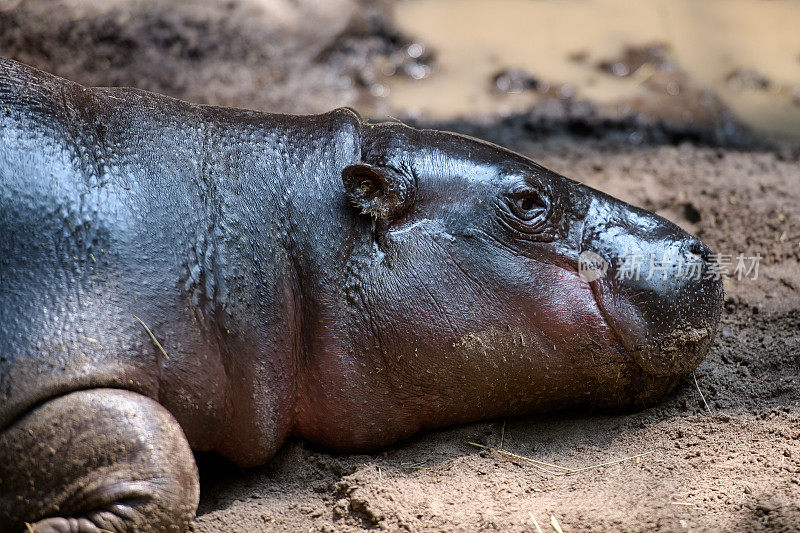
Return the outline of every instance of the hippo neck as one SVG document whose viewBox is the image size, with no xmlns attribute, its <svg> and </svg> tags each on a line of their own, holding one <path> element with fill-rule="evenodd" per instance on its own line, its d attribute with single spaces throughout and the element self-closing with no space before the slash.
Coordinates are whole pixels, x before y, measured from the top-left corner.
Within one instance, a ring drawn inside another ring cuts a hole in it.
<svg viewBox="0 0 800 533">
<path fill-rule="evenodd" d="M 204 148 L 210 193 L 216 205 L 211 234 L 214 250 L 213 303 L 223 362 L 226 370 L 230 411 L 217 449 L 240 464 L 258 464 L 272 455 L 292 430 L 296 400 L 298 363 L 304 355 L 303 317 L 315 316 L 306 306 L 308 286 L 315 284 L 319 263 L 330 257 L 332 243 L 341 241 L 342 206 L 338 205 L 342 168 L 356 160 L 360 151 L 358 139 L 359 118 L 347 109 L 320 115 L 295 117 L 207 107 L 205 121 L 212 130 L 206 137 L 214 142 Z"/>
</svg>

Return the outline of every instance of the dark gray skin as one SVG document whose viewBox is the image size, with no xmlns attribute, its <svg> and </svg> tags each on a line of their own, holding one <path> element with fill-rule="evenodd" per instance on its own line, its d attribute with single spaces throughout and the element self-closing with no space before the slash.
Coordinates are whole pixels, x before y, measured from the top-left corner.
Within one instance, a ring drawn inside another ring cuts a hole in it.
<svg viewBox="0 0 800 533">
<path fill-rule="evenodd" d="M 393 124 L 367 124 L 349 109 L 316 116 L 291 116 L 195 105 L 133 89 L 89 89 L 5 59 L 0 62 L 0 531 L 20 531 L 27 521 L 38 531 L 183 531 L 195 513 L 200 488 L 191 450 L 214 450 L 243 466 L 265 463 L 289 436 L 302 437 L 340 451 L 373 450 L 424 429 L 500 416 L 577 406 L 642 407 L 666 393 L 705 356 L 715 332 L 721 308 L 721 282 L 690 279 L 673 270 L 647 278 L 647 263 L 638 279 L 616 280 L 617 258 L 627 252 L 691 261 L 710 274 L 709 249 L 672 223 L 558 175 L 515 153 L 469 137 Z M 607 276 L 587 283 L 578 273 L 578 254 L 588 249 L 612 262 Z"/>
</svg>

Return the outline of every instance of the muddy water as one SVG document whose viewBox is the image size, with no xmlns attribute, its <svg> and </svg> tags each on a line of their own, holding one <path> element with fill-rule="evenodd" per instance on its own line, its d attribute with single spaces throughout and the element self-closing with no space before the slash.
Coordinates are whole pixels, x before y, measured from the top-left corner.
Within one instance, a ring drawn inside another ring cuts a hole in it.
<svg viewBox="0 0 800 533">
<path fill-rule="evenodd" d="M 702 112 L 685 110 L 701 107 L 712 92 L 743 122 L 766 134 L 800 139 L 800 0 L 787 0 L 613 0 L 408 0 L 396 3 L 395 19 L 402 29 L 435 52 L 435 67 L 425 79 L 401 78 L 391 81 L 388 96 L 391 106 L 440 118 L 520 111 L 543 97 L 576 95 L 612 108 L 634 102 L 661 115 L 686 121 L 702 120 Z M 661 45 L 667 57 L 661 64 L 615 65 L 615 61 L 624 60 L 626 48 Z M 507 68 L 520 69 L 537 80 L 535 90 L 518 84 L 508 91 L 508 83 L 493 81 L 497 73 Z M 654 76 L 664 82 L 653 83 Z"/>
</svg>

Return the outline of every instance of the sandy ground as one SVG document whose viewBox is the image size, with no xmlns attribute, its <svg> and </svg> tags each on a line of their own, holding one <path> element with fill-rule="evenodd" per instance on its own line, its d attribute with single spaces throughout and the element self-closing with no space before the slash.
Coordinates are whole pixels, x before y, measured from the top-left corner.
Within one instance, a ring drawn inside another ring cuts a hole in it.
<svg viewBox="0 0 800 533">
<path fill-rule="evenodd" d="M 554 531 L 553 520 L 565 531 L 800 531 L 800 156 L 797 150 L 771 149 L 742 137 L 722 139 L 713 132 L 674 130 L 656 122 L 608 121 L 586 109 L 556 103 L 547 114 L 540 109 L 501 120 L 468 120 L 439 125 L 470 133 L 515 149 L 564 174 L 663 215 L 695 233 L 720 254 L 762 256 L 757 280 L 727 281 L 724 313 L 719 335 L 708 357 L 674 394 L 659 405 L 628 414 L 582 411 L 487 421 L 425 434 L 373 455 L 333 455 L 306 442 L 290 441 L 268 465 L 242 470 L 211 454 L 199 456 L 203 495 L 194 531 L 359 531 L 369 529 L 422 531 L 473 530 L 534 531 Z M 407 43 L 386 18 L 380 5 L 362 6 L 347 1 L 332 2 L 328 9 L 310 9 L 311 2 L 269 1 L 216 3 L 193 1 L 170 7 L 153 2 L 49 2 L 30 0 L 0 4 L 0 53 L 90 85 L 135 85 L 195 101 L 295 112 L 317 112 L 340 104 L 378 109 L 370 93 L 378 65 L 401 64 L 409 59 L 398 53 Z M 551 474 L 498 450 L 575 469 L 644 454 L 624 462 L 562 475 Z"/>
</svg>

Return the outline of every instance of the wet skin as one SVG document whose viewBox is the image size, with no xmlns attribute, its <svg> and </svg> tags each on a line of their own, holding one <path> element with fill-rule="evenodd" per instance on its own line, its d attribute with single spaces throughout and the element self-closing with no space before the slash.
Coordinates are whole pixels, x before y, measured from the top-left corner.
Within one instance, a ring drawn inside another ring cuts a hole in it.
<svg viewBox="0 0 800 533">
<path fill-rule="evenodd" d="M 193 105 L 134 89 L 88 89 L 5 59 L 0 62 L 0 413 L 0 495 L 0 531 L 17 531 L 28 521 L 42 531 L 183 530 L 194 515 L 199 488 L 191 450 L 215 450 L 242 466 L 265 463 L 290 435 L 345 451 L 372 450 L 424 429 L 504 415 L 579 406 L 644 407 L 666 393 L 705 356 L 715 333 L 723 294 L 705 246 L 672 223 L 561 176 L 498 146 L 455 134 L 410 128 L 396 123 L 367 124 L 349 109 L 313 116 L 293 116 Z M 578 271 L 581 252 L 593 252 L 611 264 L 605 276 L 590 281 Z M 649 271 L 650 254 L 667 263 L 696 265 L 701 279 L 688 278 L 675 268 Z M 639 277 L 621 276 L 619 259 L 633 254 L 645 258 Z"/>
</svg>

